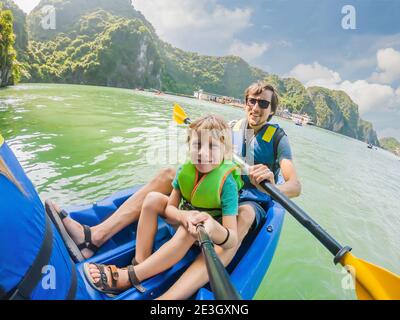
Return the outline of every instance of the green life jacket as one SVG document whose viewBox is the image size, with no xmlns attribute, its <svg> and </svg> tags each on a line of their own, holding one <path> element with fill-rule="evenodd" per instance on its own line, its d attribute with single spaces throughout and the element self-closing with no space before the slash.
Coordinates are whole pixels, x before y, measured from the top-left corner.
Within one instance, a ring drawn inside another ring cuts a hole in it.
<svg viewBox="0 0 400 320">
<path fill-rule="evenodd" d="M 209 173 L 203 175 L 200 179 L 200 174 L 190 160 L 183 165 L 178 177 L 178 181 L 181 193 L 183 198 L 180 207 L 183 210 L 193 210 L 206 211 L 214 217 L 221 216 L 221 194 L 223 186 L 229 174 L 232 174 L 239 190 L 243 187 L 243 183 L 238 166 L 232 163 L 229 164 L 224 162 L 217 168 L 216 168 Z"/>
</svg>

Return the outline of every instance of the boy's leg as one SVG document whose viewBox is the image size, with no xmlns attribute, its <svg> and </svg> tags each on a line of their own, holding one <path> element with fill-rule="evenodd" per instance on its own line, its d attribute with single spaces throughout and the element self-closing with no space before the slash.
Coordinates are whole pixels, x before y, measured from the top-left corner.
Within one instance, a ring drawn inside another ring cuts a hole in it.
<svg viewBox="0 0 400 320">
<path fill-rule="evenodd" d="M 137 276 L 140 281 L 147 279 L 164 271 L 171 267 L 181 260 L 186 254 L 192 246 L 196 240 L 190 234 L 184 227 L 180 226 L 173 237 L 167 242 L 163 246 L 144 261 L 135 267 L 135 271 Z"/>
<path fill-rule="evenodd" d="M 175 169 L 170 168 L 160 170 L 154 178 L 141 189 L 127 200 L 115 213 L 102 223 L 91 228 L 93 245 L 100 247 L 107 241 L 117 233 L 132 223 L 138 220 L 139 218 L 143 202 L 148 193 L 154 191 L 162 193 L 166 195 L 172 191 L 172 181 L 175 175 Z M 63 222 L 68 232 L 77 245 L 84 242 L 83 228 L 79 223 L 70 218 L 63 219 Z M 85 258 L 90 258 L 93 254 L 92 250 L 85 249 L 82 252 Z"/>
<path fill-rule="evenodd" d="M 208 275 L 203 255 L 200 255 L 170 289 L 157 299 L 164 300 L 180 300 L 187 299 L 193 295 L 197 290 L 209 282 Z M 239 208 L 238 223 L 238 229 L 239 243 L 235 248 L 229 249 L 223 249 L 217 245 L 215 248 L 216 252 L 224 266 L 227 266 L 231 261 L 240 247 L 241 243 L 250 229 L 255 219 L 255 212 L 252 206 L 248 205 L 244 205 Z"/>
<path fill-rule="evenodd" d="M 139 220 L 136 236 L 136 246 L 135 259 L 137 263 L 141 263 L 151 255 L 153 247 L 155 235 L 156 235 L 158 226 L 158 216 L 159 214 L 163 216 L 163 212 L 165 212 L 165 209 L 168 202 L 168 196 L 157 192 L 150 192 L 146 197 L 143 203 L 142 210 L 140 215 Z"/>
<path fill-rule="evenodd" d="M 135 266 L 134 269 L 137 279 L 141 282 L 162 272 L 173 266 L 183 258 L 195 241 L 195 240 L 183 227 L 179 227 L 172 239 L 164 244 L 160 249 L 143 262 Z M 128 289 L 131 285 L 130 283 L 127 269 L 118 269 L 118 279 L 116 285 L 116 289 L 120 289 L 122 291 Z M 100 281 L 100 271 L 96 265 L 90 263 L 89 268 L 90 276 L 93 280 L 95 284 Z M 109 268 L 104 268 L 108 279 L 109 285 L 111 285 L 111 276 Z"/>
</svg>

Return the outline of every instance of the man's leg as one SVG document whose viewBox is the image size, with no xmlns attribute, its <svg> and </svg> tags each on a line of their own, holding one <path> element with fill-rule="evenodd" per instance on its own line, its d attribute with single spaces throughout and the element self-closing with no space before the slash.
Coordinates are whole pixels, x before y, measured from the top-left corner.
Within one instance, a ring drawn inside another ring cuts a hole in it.
<svg viewBox="0 0 400 320">
<path fill-rule="evenodd" d="M 178 280 L 168 291 L 158 298 L 161 300 L 180 300 L 187 299 L 193 295 L 197 290 L 209 282 L 208 275 L 203 255 L 199 255 L 195 261 L 192 264 Z M 217 245 L 215 248 L 216 252 L 224 266 L 227 266 L 231 261 L 240 247 L 241 243 L 249 231 L 255 219 L 255 212 L 252 206 L 248 205 L 244 205 L 239 208 L 238 223 L 238 231 L 239 243 L 235 248 L 229 249 L 223 249 Z"/>
<path fill-rule="evenodd" d="M 102 223 L 91 228 L 93 245 L 100 247 L 117 233 L 132 223 L 138 220 L 141 212 L 142 205 L 147 194 L 153 191 L 159 192 L 168 195 L 172 190 L 172 181 L 175 175 L 175 169 L 170 168 L 160 170 L 157 174 L 151 181 L 127 200 L 115 213 Z M 72 239 L 78 244 L 83 243 L 84 241 L 84 235 L 82 226 L 77 222 L 70 218 L 63 219 L 63 221 L 66 228 Z M 94 253 L 88 249 L 84 249 L 82 252 L 85 258 L 90 258 Z"/>
</svg>

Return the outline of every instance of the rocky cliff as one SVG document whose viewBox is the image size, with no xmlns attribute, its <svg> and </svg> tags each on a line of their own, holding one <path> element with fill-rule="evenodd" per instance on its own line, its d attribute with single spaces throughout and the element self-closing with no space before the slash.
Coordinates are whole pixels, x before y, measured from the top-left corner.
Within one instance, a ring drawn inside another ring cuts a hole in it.
<svg viewBox="0 0 400 320">
<path fill-rule="evenodd" d="M 382 138 L 380 141 L 381 147 L 397 155 L 398 156 L 400 156 L 400 142 L 394 138 L 392 137 L 388 137 L 386 138 Z"/>
</svg>

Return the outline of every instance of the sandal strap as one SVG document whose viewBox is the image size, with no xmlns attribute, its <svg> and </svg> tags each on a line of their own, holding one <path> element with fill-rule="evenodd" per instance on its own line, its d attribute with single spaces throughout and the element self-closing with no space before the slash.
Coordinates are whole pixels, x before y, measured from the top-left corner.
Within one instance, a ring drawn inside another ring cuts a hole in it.
<svg viewBox="0 0 400 320">
<path fill-rule="evenodd" d="M 113 283 L 113 288 L 116 285 L 118 280 L 119 276 L 118 268 L 114 265 L 111 265 L 107 267 L 110 269 L 111 276 Z M 114 283 L 115 281 L 115 285 Z"/>
<path fill-rule="evenodd" d="M 85 241 L 77 246 L 79 250 L 88 249 L 94 252 L 95 254 L 99 249 L 99 247 L 98 247 L 92 243 L 92 238 L 91 231 L 90 227 L 86 225 L 83 225 L 82 224 L 84 233 Z"/>
<path fill-rule="evenodd" d="M 61 220 L 63 220 L 68 217 L 68 212 L 66 210 L 62 209 L 59 213 L 58 211 L 58 214 Z"/>
<path fill-rule="evenodd" d="M 101 280 L 96 283 L 94 283 L 94 285 L 105 293 L 116 295 L 120 293 L 121 293 L 116 287 L 119 276 L 117 267 L 114 265 L 106 265 L 93 263 L 97 267 L 100 272 L 100 279 Z M 108 277 L 105 271 L 106 268 L 108 268 L 111 274 L 111 287 L 108 283 Z"/>
<path fill-rule="evenodd" d="M 128 273 L 130 281 L 133 287 L 135 287 L 138 291 L 142 293 L 146 292 L 146 289 L 143 287 L 138 279 L 134 269 L 134 267 L 133 265 L 129 265 L 128 268 Z"/>
<path fill-rule="evenodd" d="M 131 261 L 131 263 L 134 267 L 135 266 L 139 264 L 136 260 L 134 256 Z"/>
<path fill-rule="evenodd" d="M 112 287 L 116 287 L 117 283 L 118 278 L 119 280 L 119 275 L 118 268 L 114 265 L 109 265 L 108 267 L 110 271 L 112 283 Z"/>
<path fill-rule="evenodd" d="M 95 286 L 103 290 L 110 291 L 108 290 L 112 290 L 112 289 L 108 284 L 108 278 L 106 273 L 105 272 L 105 267 L 107 267 L 107 266 L 100 264 L 94 264 L 98 269 L 100 272 L 100 281 L 99 281 L 96 283 L 94 283 Z"/>
<path fill-rule="evenodd" d="M 57 212 L 59 217 L 60 217 L 61 221 L 62 221 L 66 218 L 68 217 L 68 213 L 69 212 L 65 211 L 65 209 L 60 210 L 62 211 Z"/>
</svg>

